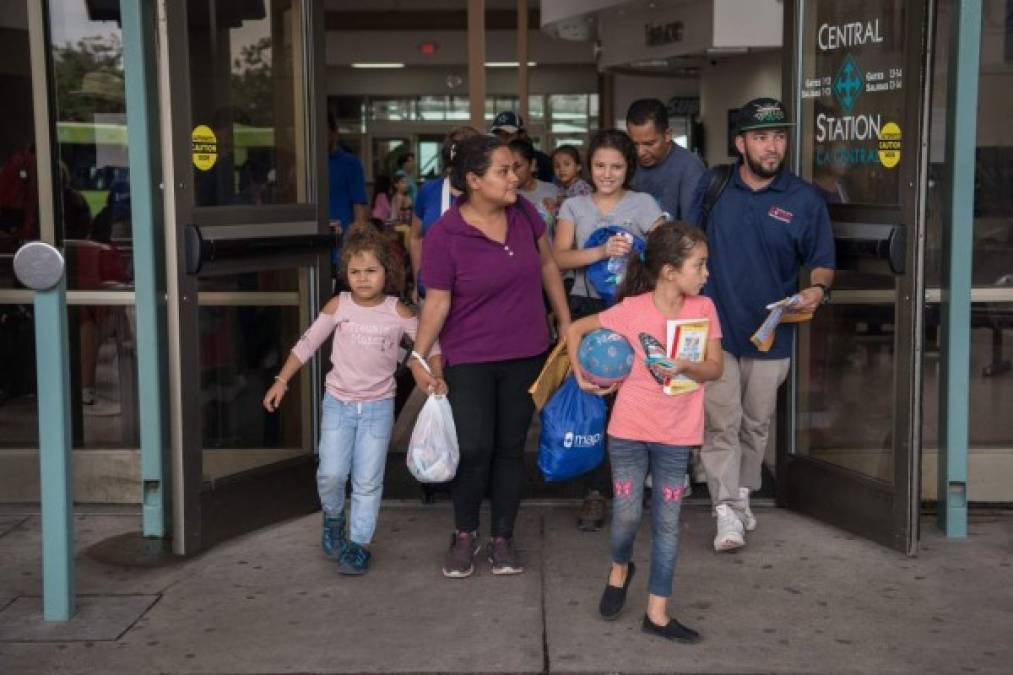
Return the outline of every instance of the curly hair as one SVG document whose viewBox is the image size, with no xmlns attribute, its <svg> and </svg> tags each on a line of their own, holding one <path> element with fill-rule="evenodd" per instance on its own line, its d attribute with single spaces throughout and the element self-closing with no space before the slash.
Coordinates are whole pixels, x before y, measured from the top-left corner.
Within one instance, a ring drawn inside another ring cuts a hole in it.
<svg viewBox="0 0 1013 675">
<path fill-rule="evenodd" d="M 403 270 L 396 262 L 391 252 L 388 240 L 385 236 L 374 228 L 353 229 L 344 240 L 341 253 L 341 276 L 347 280 L 348 267 L 352 257 L 358 254 L 367 252 L 374 255 L 384 270 L 384 294 L 397 295 L 403 286 Z"/>
</svg>

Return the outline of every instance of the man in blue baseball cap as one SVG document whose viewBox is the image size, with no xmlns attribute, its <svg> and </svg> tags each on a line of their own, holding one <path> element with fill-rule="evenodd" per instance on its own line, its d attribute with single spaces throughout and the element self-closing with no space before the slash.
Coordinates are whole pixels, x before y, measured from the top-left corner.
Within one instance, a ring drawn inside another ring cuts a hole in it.
<svg viewBox="0 0 1013 675">
<path fill-rule="evenodd" d="M 717 167 L 705 173 L 698 184 L 690 219 L 707 232 L 711 275 L 704 292 L 716 305 L 723 335 L 724 371 L 720 379 L 706 385 L 705 438 L 700 457 L 706 473 L 717 522 L 714 550 L 727 551 L 745 546 L 745 532 L 757 527 L 749 502 L 750 493 L 759 489 L 770 423 L 775 411 L 777 391 L 789 372 L 794 326 L 783 323 L 776 329 L 774 343 L 763 352 L 751 339 L 768 314 L 767 305 L 797 294 L 800 300 L 792 311 L 811 312 L 829 301 L 835 266 L 834 240 L 825 200 L 819 190 L 784 167 L 789 130 L 792 125 L 780 100 L 759 97 L 743 105 L 735 119 L 735 145 L 741 158 L 727 172 Z M 800 269 L 809 269 L 809 283 L 799 290 Z"/>
<path fill-rule="evenodd" d="M 512 111 L 503 111 L 496 115 L 490 128 L 490 132 L 506 142 L 519 138 L 530 141 L 521 115 Z M 536 179 L 547 182 L 554 182 L 554 177 L 551 158 L 545 153 L 535 148 Z"/>
</svg>

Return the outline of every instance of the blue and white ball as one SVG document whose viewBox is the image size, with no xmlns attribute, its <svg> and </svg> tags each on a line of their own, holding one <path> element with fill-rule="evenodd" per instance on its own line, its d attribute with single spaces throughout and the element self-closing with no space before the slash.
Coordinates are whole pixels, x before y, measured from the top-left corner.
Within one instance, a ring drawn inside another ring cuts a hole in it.
<svg viewBox="0 0 1013 675">
<path fill-rule="evenodd" d="M 584 335 L 578 350 L 578 360 L 589 380 L 601 387 L 608 387 L 624 380 L 631 371 L 635 356 L 634 350 L 624 337 L 608 329 L 601 328 Z"/>
</svg>

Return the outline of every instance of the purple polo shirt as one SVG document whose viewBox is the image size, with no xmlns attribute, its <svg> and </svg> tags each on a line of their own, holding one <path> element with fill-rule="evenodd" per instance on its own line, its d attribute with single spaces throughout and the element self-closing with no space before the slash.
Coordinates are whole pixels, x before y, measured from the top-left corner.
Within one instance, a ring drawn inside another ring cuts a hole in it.
<svg viewBox="0 0 1013 675">
<path fill-rule="evenodd" d="M 501 361 L 536 356 L 548 350 L 549 337 L 542 295 L 541 260 L 536 241 L 545 233 L 545 224 L 531 205 L 524 198 L 507 207 L 508 228 L 505 245 L 491 240 L 460 216 L 460 198 L 430 229 L 423 240 L 422 279 L 427 288 L 450 291 L 452 298 L 450 310 L 439 337 L 440 346 L 445 362 L 452 365 Z"/>
</svg>

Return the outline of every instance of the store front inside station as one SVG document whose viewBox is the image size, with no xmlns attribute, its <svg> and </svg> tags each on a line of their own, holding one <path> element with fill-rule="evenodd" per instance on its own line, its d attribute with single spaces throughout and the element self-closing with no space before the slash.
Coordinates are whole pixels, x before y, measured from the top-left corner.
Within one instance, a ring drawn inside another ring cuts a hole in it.
<svg viewBox="0 0 1013 675">
<path fill-rule="evenodd" d="M 546 152 L 566 142 L 583 148 L 594 129 L 622 123 L 632 100 L 654 95 L 670 103 L 676 140 L 712 164 L 729 162 L 728 116 L 745 99 L 780 95 L 797 121 L 790 160 L 796 171 L 826 191 L 842 263 L 831 302 L 799 335 L 792 376 L 784 390 L 769 455 L 770 498 L 908 553 L 916 551 L 921 506 L 936 499 L 945 212 L 950 2 L 834 0 L 748 1 L 757 18 L 746 33 L 731 1 L 679 3 L 616 2 L 590 13 L 581 3 L 530 2 L 528 122 L 532 139 Z M 447 130 L 470 121 L 466 13 L 420 3 L 398 18 L 378 21 L 378 2 L 160 2 L 159 26 L 150 27 L 158 57 L 166 309 L 166 417 L 171 440 L 165 454 L 175 553 L 194 553 L 234 534 L 316 508 L 313 478 L 322 367 L 307 368 L 279 415 L 267 415 L 258 404 L 285 354 L 330 292 L 326 186 L 326 113 L 335 113 L 342 142 L 361 157 L 370 184 L 400 148 L 416 153 L 418 179 L 438 173 L 438 149 Z M 8 3 L 0 12 L 5 90 L 13 91 L 0 136 L 0 361 L 0 501 L 38 501 L 38 440 L 31 294 L 12 277 L 11 258 L 21 242 L 40 238 L 63 248 L 67 258 L 75 491 L 77 502 L 138 504 L 143 501 L 131 209 L 122 35 L 116 3 L 53 0 L 43 10 L 31 2 Z M 974 225 L 967 499 L 972 503 L 1013 503 L 1013 423 L 1006 411 L 1013 387 L 1008 344 L 1013 326 L 1013 161 L 1008 84 L 1013 78 L 1013 17 L 1007 0 L 983 0 Z M 518 106 L 515 3 L 486 1 L 485 127 L 496 112 Z M 393 447 L 387 496 L 415 499 L 423 495 L 403 469 L 403 448 Z M 527 489 L 531 497 L 577 497 L 540 480 L 532 454 Z M 218 258 L 186 257 L 193 241 L 216 242 Z M 195 155 L 212 134 L 214 159 Z M 402 67 L 359 68 L 365 61 Z"/>
</svg>

